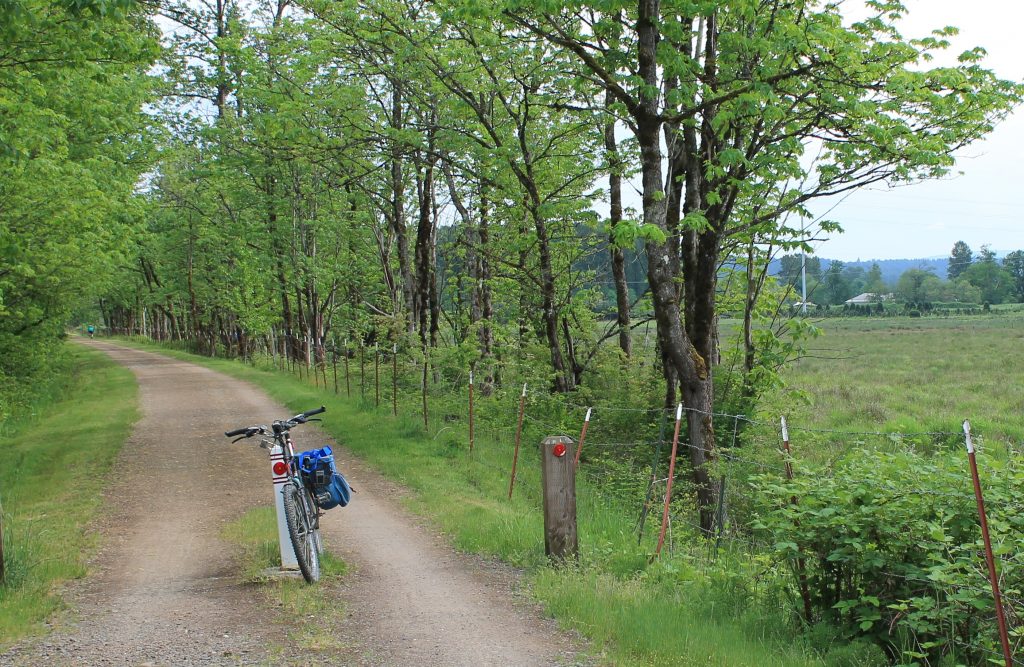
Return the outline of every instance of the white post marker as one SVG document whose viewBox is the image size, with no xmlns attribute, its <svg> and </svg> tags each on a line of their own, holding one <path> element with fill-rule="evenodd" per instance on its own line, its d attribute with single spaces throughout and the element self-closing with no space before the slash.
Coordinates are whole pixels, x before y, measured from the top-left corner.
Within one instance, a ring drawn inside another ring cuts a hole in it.
<svg viewBox="0 0 1024 667">
<path fill-rule="evenodd" d="M 785 467 L 786 477 L 789 481 L 793 479 L 793 471 L 791 459 L 791 449 L 787 422 L 785 416 L 781 416 L 781 422 L 783 449 L 786 457 L 785 460 Z M 796 503 L 796 498 L 793 496 L 793 502 Z"/>
<path fill-rule="evenodd" d="M 574 466 L 578 467 L 582 449 L 592 413 L 592 408 L 588 407 L 578 444 L 574 461 Z"/>
<path fill-rule="evenodd" d="M 278 528 L 282 570 L 298 570 L 299 566 L 294 552 L 288 532 L 284 509 L 283 492 L 288 481 L 287 466 L 285 462 L 282 448 L 278 445 L 274 445 L 270 450 L 271 468 Z"/>
</svg>

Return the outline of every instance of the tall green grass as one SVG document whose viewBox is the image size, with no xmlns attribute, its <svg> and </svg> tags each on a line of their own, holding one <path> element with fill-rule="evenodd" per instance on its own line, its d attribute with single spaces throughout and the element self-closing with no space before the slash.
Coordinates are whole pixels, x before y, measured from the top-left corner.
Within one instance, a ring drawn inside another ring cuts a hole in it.
<svg viewBox="0 0 1024 667">
<path fill-rule="evenodd" d="M 96 535 L 87 531 L 88 524 L 99 512 L 104 481 L 137 416 L 135 380 L 130 372 L 109 360 L 105 355 L 71 345 L 70 362 L 61 381 L 63 397 L 33 407 L 34 417 L 11 426 L 13 433 L 6 438 L 0 480 L 3 508 L 6 581 L 0 588 L 0 648 L 44 629 L 44 622 L 63 605 L 58 590 L 62 583 L 85 575 L 87 558 L 96 548 Z"/>
<path fill-rule="evenodd" d="M 474 452 L 469 453 L 464 425 L 444 422 L 439 411 L 430 432 L 416 416 L 392 417 L 387 401 L 374 410 L 372 389 L 365 401 L 317 388 L 287 373 L 171 351 L 171 355 L 191 360 L 257 384 L 294 412 L 326 404 L 323 425 L 340 443 L 410 491 L 400 499 L 411 510 L 433 520 L 459 549 L 499 558 L 526 571 L 526 587 L 564 626 L 574 628 L 593 640 L 600 661 L 618 665 L 755 665 L 874 664 L 867 662 L 822 660 L 829 650 L 813 648 L 801 634 L 777 585 L 779 573 L 765 573 L 766 562 L 753 562 L 743 553 L 714 561 L 698 553 L 710 547 L 684 526 L 675 527 L 672 538 L 677 550 L 653 568 L 648 564 L 655 545 L 652 530 L 637 544 L 636 507 L 620 503 L 601 488 L 605 481 L 581 476 L 578 483 L 578 511 L 581 554 L 578 567 L 551 568 L 544 554 L 539 472 L 539 442 L 525 438 L 513 498 L 507 498 L 513 442 L 509 429 L 491 430 L 479 422 Z M 287 415 L 266 415 L 269 420 Z"/>
<path fill-rule="evenodd" d="M 826 319 L 819 325 L 825 330 L 807 357 L 796 362 L 784 373 L 791 389 L 798 391 L 801 401 L 781 396 L 767 404 L 764 410 L 788 415 L 793 425 L 850 431 L 960 432 L 963 419 L 970 419 L 975 435 L 989 442 L 1019 446 L 1024 443 L 1024 314 L 1009 311 L 999 315 L 919 319 L 885 318 Z"/>
</svg>

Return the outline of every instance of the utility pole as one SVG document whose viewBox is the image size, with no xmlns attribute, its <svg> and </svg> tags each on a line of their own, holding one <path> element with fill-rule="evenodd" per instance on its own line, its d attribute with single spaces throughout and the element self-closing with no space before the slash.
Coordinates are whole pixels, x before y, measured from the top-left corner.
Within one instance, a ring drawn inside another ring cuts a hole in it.
<svg viewBox="0 0 1024 667">
<path fill-rule="evenodd" d="M 801 262 L 802 286 L 802 296 L 801 307 L 802 313 L 806 315 L 807 311 L 806 275 L 806 253 L 802 251 Z"/>
<path fill-rule="evenodd" d="M 806 268 L 806 250 L 802 246 L 801 261 L 802 293 L 801 302 L 801 311 L 805 316 L 807 312 Z M 805 234 L 805 226 L 802 218 L 801 225 L 801 239 L 802 243 L 806 243 Z"/>
</svg>

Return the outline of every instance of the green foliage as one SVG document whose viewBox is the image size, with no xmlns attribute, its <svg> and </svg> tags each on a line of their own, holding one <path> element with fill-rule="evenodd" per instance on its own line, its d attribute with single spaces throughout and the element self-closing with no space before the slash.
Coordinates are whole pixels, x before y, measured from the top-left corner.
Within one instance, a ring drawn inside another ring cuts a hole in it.
<svg viewBox="0 0 1024 667">
<path fill-rule="evenodd" d="M 1024 251 L 1017 250 L 1007 254 L 1003 260 L 1003 266 L 1009 274 L 1012 282 L 1012 295 L 1017 302 L 1024 303 Z"/>
<path fill-rule="evenodd" d="M 972 264 L 962 273 L 962 278 L 979 290 L 980 294 L 980 301 L 992 304 L 1002 303 L 1008 299 L 1015 290 L 1014 280 L 1008 270 L 991 259 L 984 261 L 979 261 Z"/>
<path fill-rule="evenodd" d="M 973 261 L 973 254 L 971 249 L 964 241 L 957 241 L 953 247 L 949 259 L 947 273 L 949 280 L 954 280 L 964 273 L 970 266 Z"/>
<path fill-rule="evenodd" d="M 887 453 L 853 450 L 825 470 L 808 469 L 798 465 L 793 482 L 762 475 L 755 486 L 766 509 L 754 524 L 766 540 L 773 540 L 776 557 L 789 564 L 794 573 L 794 589 L 801 574 L 807 581 L 814 618 L 806 621 L 826 620 L 843 628 L 850 637 L 865 636 L 885 647 L 902 663 L 938 664 L 949 657 L 980 665 L 998 646 L 991 592 L 987 584 L 978 517 L 965 454 L 949 452 L 925 457 L 912 452 Z M 1024 549 L 1024 495 L 1021 491 L 1024 471 L 1018 464 L 982 456 L 984 489 L 995 554 L 999 560 L 1003 592 L 1016 597 L 1024 584 L 1024 571 L 1012 556 Z"/>
<path fill-rule="evenodd" d="M 900 276 L 895 289 L 895 293 L 898 298 L 906 302 L 920 302 L 929 301 L 941 287 L 939 278 L 929 270 L 917 269 L 910 269 Z"/>
<path fill-rule="evenodd" d="M 777 621 L 782 609 L 764 601 L 756 588 L 756 567 L 743 574 L 731 568 L 737 563 L 723 562 L 702 570 L 686 560 L 656 563 L 637 578 L 625 579 L 585 570 L 577 571 L 541 570 L 532 580 L 531 591 L 558 617 L 567 618 L 566 625 L 582 632 L 595 641 L 611 664 L 640 667 L 651 665 L 678 666 L 784 665 L 789 666 L 821 664 L 812 648 L 802 641 L 794 642 L 785 624 Z"/>
<path fill-rule="evenodd" d="M 111 3 L 76 4 L 74 10 L 42 0 L 25 0 L 0 12 L 0 173 L 0 343 L 0 422 L 10 415 L 21 385 L 31 385 L 47 375 L 48 357 L 55 352 L 70 314 L 93 300 L 111 284 L 114 267 L 125 259 L 136 222 L 133 192 L 147 164 L 147 134 L 141 109 L 151 94 L 151 80 L 146 73 L 158 49 L 153 25 L 139 13 L 106 12 Z M 97 16 L 78 16 L 83 9 L 96 10 Z"/>
</svg>

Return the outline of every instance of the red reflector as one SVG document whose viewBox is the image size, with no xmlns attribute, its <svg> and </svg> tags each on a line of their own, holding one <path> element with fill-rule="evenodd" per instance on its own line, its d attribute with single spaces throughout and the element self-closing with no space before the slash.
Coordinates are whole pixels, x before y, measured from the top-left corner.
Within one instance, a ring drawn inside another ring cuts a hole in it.
<svg viewBox="0 0 1024 667">
<path fill-rule="evenodd" d="M 566 451 L 566 446 L 561 443 L 557 443 L 553 448 L 552 453 L 557 457 L 561 457 L 565 455 Z"/>
<path fill-rule="evenodd" d="M 287 471 L 287 465 L 283 461 L 279 461 L 274 463 L 272 468 L 274 476 L 279 476 L 284 475 Z"/>
</svg>

